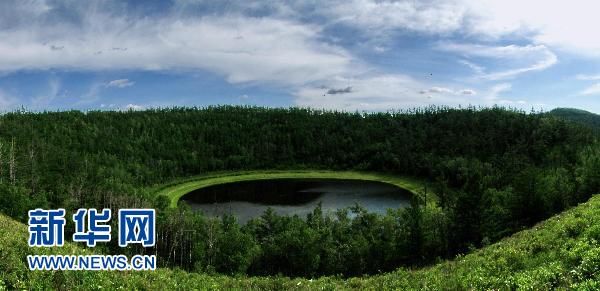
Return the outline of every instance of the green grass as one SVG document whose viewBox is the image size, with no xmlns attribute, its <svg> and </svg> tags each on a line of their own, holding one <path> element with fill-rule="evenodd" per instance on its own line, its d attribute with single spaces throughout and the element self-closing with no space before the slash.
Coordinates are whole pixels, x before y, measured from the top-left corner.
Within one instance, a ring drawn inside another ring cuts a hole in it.
<svg viewBox="0 0 600 291">
<path fill-rule="evenodd" d="M 254 171 L 213 173 L 201 176 L 171 182 L 167 184 L 158 186 L 153 189 L 156 195 L 164 195 L 169 198 L 172 207 L 176 207 L 179 200 L 182 196 L 194 190 L 210 186 L 243 181 L 273 179 L 298 178 L 313 178 L 344 179 L 374 181 L 382 182 L 394 185 L 407 190 L 416 195 L 422 195 L 426 182 L 415 178 L 368 172 L 344 171 L 303 170 L 289 170 L 287 171 Z"/>
<path fill-rule="evenodd" d="M 163 269 L 142 272 L 42 271 L 28 272 L 25 259 L 28 254 L 72 254 L 91 253 L 91 251 L 70 243 L 61 248 L 29 248 L 27 244 L 27 226 L 0 214 L 0 289 L 45 289 L 126 290 L 136 289 L 145 290 L 196 290 L 219 289 L 254 290 L 289 289 L 294 290 L 316 289 L 327 290 L 352 289 L 383 290 L 545 290 L 553 289 L 574 290 L 600 290 L 600 194 L 587 202 L 553 217 L 527 230 L 522 231 L 497 243 L 452 260 L 441 262 L 433 266 L 414 270 L 402 268 L 390 273 L 368 277 L 344 279 L 328 277 L 309 279 L 278 277 L 237 277 L 192 273 L 179 270 Z"/>
</svg>

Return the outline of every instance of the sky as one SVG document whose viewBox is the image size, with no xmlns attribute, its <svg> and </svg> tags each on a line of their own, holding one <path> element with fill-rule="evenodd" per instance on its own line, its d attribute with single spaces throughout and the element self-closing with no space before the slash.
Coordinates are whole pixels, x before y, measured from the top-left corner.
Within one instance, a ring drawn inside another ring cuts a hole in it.
<svg viewBox="0 0 600 291">
<path fill-rule="evenodd" d="M 434 105 L 453 106 L 502 106 L 527 110 L 550 110 L 556 107 L 572 107 L 600 113 L 600 31 L 600 2 L 577 0 L 566 1 L 550 0 L 421 0 L 246 1 L 211 1 L 199 0 L 147 1 L 11 0 L 0 2 L 0 113 L 23 108 L 34 111 L 53 110 L 121 110 L 179 106 L 202 106 L 226 104 L 283 107 L 295 106 L 350 111 L 387 111 Z"/>
</svg>

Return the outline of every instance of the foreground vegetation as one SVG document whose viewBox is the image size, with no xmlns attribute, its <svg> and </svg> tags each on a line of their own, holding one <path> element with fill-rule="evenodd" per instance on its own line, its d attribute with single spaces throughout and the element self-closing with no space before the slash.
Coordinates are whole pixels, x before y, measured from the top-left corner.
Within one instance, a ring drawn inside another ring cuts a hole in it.
<svg viewBox="0 0 600 291">
<path fill-rule="evenodd" d="M 388 274 L 344 279 L 329 277 L 307 279 L 279 277 L 234 277 L 193 273 L 178 270 L 162 269 L 152 272 L 29 272 L 25 264 L 25 256 L 31 254 L 80 254 L 89 252 L 69 243 L 63 248 L 44 249 L 28 247 L 26 226 L 0 214 L 0 289 L 70 289 L 91 290 L 110 289 L 185 290 L 210 289 L 252 289 L 259 290 L 282 289 L 297 290 L 312 289 L 335 290 L 343 289 L 412 290 L 515 290 L 546 290 L 553 289 L 576 290 L 597 290 L 600 286 L 600 224 L 600 196 L 596 196 L 589 201 L 539 224 L 528 230 L 522 231 L 497 243 L 449 261 L 441 262 L 435 266 L 414 270 L 402 268 Z"/>
</svg>

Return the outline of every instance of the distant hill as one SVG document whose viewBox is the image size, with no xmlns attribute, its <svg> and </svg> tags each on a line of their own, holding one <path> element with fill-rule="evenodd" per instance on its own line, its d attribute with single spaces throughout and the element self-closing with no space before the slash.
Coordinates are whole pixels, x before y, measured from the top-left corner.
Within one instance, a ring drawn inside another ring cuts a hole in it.
<svg viewBox="0 0 600 291">
<path fill-rule="evenodd" d="M 600 115 L 589 112 L 584 110 L 572 108 L 557 108 L 547 113 L 548 114 L 583 124 L 594 128 L 600 130 Z"/>
</svg>

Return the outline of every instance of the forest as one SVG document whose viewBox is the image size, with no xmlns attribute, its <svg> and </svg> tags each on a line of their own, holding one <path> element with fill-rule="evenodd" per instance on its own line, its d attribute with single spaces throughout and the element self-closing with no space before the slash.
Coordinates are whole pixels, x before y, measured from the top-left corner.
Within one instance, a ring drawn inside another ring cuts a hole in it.
<svg viewBox="0 0 600 291">
<path fill-rule="evenodd" d="M 106 253 L 157 254 L 160 266 L 208 273 L 318 277 L 322 275 L 356 276 L 390 271 L 402 266 L 423 266 L 488 245 L 587 200 L 600 190 L 600 146 L 597 129 L 556 115 L 495 108 L 470 108 L 458 109 L 435 107 L 383 113 L 352 113 L 295 108 L 281 109 L 254 107 L 219 106 L 203 108 L 176 108 L 139 111 L 76 111 L 32 113 L 23 111 L 3 114 L 0 118 L 0 212 L 24 222 L 29 208 L 63 208 L 70 212 L 78 208 L 105 208 L 152 207 L 158 210 L 158 245 L 151 249 L 129 247 L 123 249 L 112 243 L 99 247 Z M 259 169 L 316 169 L 369 171 L 417 177 L 428 181 L 435 199 L 414 198 L 411 207 L 378 215 L 365 212 L 360 206 L 339 210 L 334 216 L 326 215 L 318 208 L 305 218 L 280 216 L 270 211 L 244 225 L 229 216 L 219 220 L 206 217 L 182 205 L 171 209 L 167 197 L 154 195 L 153 187 L 178 179 L 218 171 L 253 170 Z"/>
</svg>

